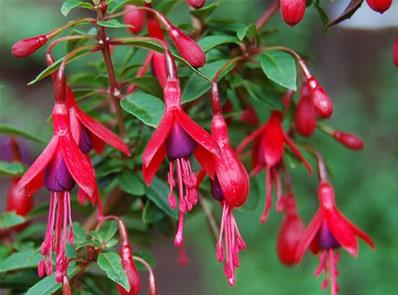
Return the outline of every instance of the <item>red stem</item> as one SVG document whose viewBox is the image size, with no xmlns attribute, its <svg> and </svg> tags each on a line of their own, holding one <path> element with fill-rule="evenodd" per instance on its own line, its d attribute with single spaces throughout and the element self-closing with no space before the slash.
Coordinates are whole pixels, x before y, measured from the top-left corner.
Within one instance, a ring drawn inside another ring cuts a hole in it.
<svg viewBox="0 0 398 295">
<path fill-rule="evenodd" d="M 280 0 L 274 0 L 271 4 L 263 13 L 258 20 L 257 19 L 256 26 L 257 30 L 261 29 L 272 17 L 279 9 L 280 4 Z"/>
</svg>

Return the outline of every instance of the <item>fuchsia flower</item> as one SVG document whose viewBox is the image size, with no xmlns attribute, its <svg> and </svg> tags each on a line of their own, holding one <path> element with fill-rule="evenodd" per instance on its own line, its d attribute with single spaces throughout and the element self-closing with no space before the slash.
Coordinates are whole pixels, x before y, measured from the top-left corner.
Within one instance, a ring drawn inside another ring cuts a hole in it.
<svg viewBox="0 0 398 295">
<path fill-rule="evenodd" d="M 317 115 L 312 104 L 308 87 L 306 84 L 303 84 L 301 91 L 301 95 L 298 103 L 296 109 L 294 116 L 295 122 L 295 126 L 298 133 L 303 136 L 308 137 L 312 135 L 316 128 L 317 124 Z"/>
<path fill-rule="evenodd" d="M 355 150 L 359 150 L 363 149 L 364 145 L 364 144 L 363 140 L 359 137 L 357 135 L 338 130 L 334 130 L 332 134 L 333 137 L 339 142 L 348 148 Z"/>
<path fill-rule="evenodd" d="M 259 125 L 259 120 L 256 112 L 252 106 L 249 106 L 244 109 L 244 111 L 240 114 L 239 119 L 240 121 L 248 124 L 255 127 Z"/>
<path fill-rule="evenodd" d="M 309 92 L 309 96 L 314 107 L 315 112 L 322 118 L 330 118 L 333 112 L 333 103 L 329 96 L 323 87 L 319 83 L 317 79 L 313 77 L 311 77 L 306 80 L 305 84 L 308 88 Z"/>
<path fill-rule="evenodd" d="M 398 35 L 395 39 L 393 46 L 393 60 L 396 67 L 398 68 Z"/>
<path fill-rule="evenodd" d="M 337 268 L 337 264 L 340 259 L 340 255 L 337 249 L 341 247 L 354 257 L 358 256 L 358 244 L 357 237 L 362 238 L 373 250 L 375 247 L 373 241 L 368 235 L 353 224 L 344 216 L 336 206 L 334 192 L 333 188 L 327 180 L 321 180 L 318 191 L 319 204 L 320 206 L 314 217 L 304 232 L 297 247 L 296 256 L 297 261 L 300 262 L 309 246 L 313 243 L 317 244 L 320 250 L 320 264 L 315 273 L 317 277 L 323 272 L 326 278 L 322 283 L 322 288 L 326 288 L 330 286 L 332 295 L 334 295 L 339 291 L 339 287 L 337 281 L 338 272 Z"/>
<path fill-rule="evenodd" d="M 212 126 L 212 135 L 219 147 L 220 151 L 220 156 L 216 157 L 216 172 L 213 179 L 211 179 L 211 191 L 214 198 L 220 202 L 223 209 L 222 217 L 219 236 L 217 244 L 217 258 L 220 262 L 224 261 L 224 272 L 230 285 L 234 285 L 235 281 L 235 270 L 239 265 L 239 252 L 247 247 L 238 229 L 233 213 L 233 208 L 242 206 L 245 202 L 248 196 L 250 188 L 250 183 L 248 174 L 245 168 L 237 158 L 229 142 L 228 132 L 226 123 L 221 113 L 217 113 L 213 115 Z"/>
<path fill-rule="evenodd" d="M 293 26 L 300 22 L 303 18 L 305 14 L 306 6 L 306 0 L 280 0 L 280 4 L 282 17 L 283 19 L 288 25 Z"/>
<path fill-rule="evenodd" d="M 367 3 L 371 9 L 380 13 L 384 13 L 385 11 L 389 9 L 392 3 L 392 0 L 367 0 Z"/>
<path fill-rule="evenodd" d="M 212 176 L 214 172 L 213 161 L 213 155 L 218 155 L 218 146 L 207 132 L 198 125 L 182 110 L 181 101 L 181 91 L 178 78 L 168 78 L 164 87 L 164 91 L 165 111 L 159 125 L 145 148 L 143 155 L 143 174 L 145 182 L 149 185 L 167 154 L 167 156 L 170 162 L 168 180 L 170 186 L 170 190 L 168 198 L 169 203 L 172 208 L 176 208 L 176 198 L 173 191 L 176 184 L 177 185 L 179 200 L 179 219 L 178 230 L 175 239 L 175 245 L 180 246 L 183 240 L 183 228 L 184 216 L 187 211 L 190 211 L 197 202 L 196 177 L 192 170 L 189 158 L 193 153 L 205 170 Z M 176 167 L 177 173 L 177 184 L 174 176 L 174 167 Z"/>
<path fill-rule="evenodd" d="M 288 265 L 294 265 L 298 262 L 295 256 L 295 253 L 302 234 L 305 228 L 303 223 L 300 217 L 297 212 L 296 207 L 296 202 L 293 196 L 292 192 L 288 192 L 285 196 L 281 198 L 281 202 L 283 210 L 285 215 L 281 224 L 277 241 L 277 252 L 279 259 L 283 264 Z"/>
<path fill-rule="evenodd" d="M 139 9 L 134 5 L 125 5 L 124 10 L 124 14 L 123 18 L 125 24 L 129 25 L 128 29 L 131 33 L 135 34 L 139 34 L 141 31 L 143 27 L 144 23 L 145 13 L 144 11 Z"/>
<path fill-rule="evenodd" d="M 12 48 L 12 54 L 16 57 L 22 58 L 25 57 L 29 56 L 38 50 L 47 43 L 48 39 L 48 35 L 39 35 L 37 36 L 31 37 L 24 39 L 21 40 L 15 43 Z"/>
<path fill-rule="evenodd" d="M 267 219 L 272 203 L 272 183 L 275 183 L 277 187 L 277 209 L 280 210 L 280 200 L 281 194 L 279 172 L 279 166 L 283 158 L 284 150 L 286 144 L 289 146 L 293 153 L 304 165 L 307 169 L 310 175 L 312 174 L 312 169 L 309 163 L 304 158 L 301 153 L 292 140 L 284 131 L 282 125 L 283 116 L 281 112 L 277 111 L 273 111 L 270 116 L 269 120 L 258 129 L 244 139 L 237 149 L 237 154 L 240 154 L 243 150 L 251 141 L 255 140 L 252 152 L 252 163 L 253 169 L 252 174 L 257 174 L 264 166 L 266 170 L 266 204 L 260 220 L 263 224 Z"/>
<path fill-rule="evenodd" d="M 187 0 L 187 3 L 192 7 L 196 9 L 200 8 L 205 4 L 206 0 Z"/>
<path fill-rule="evenodd" d="M 49 275 L 53 272 L 52 265 L 52 255 L 54 251 L 56 255 L 56 278 L 57 282 L 62 282 L 62 278 L 66 274 L 68 263 L 65 253 L 65 246 L 67 238 L 73 244 L 73 235 L 70 200 L 70 192 L 76 182 L 80 188 L 89 196 L 93 196 L 96 186 L 95 174 L 89 161 L 81 151 L 72 136 L 68 112 L 65 103 L 61 102 L 57 100 L 52 112 L 54 135 L 43 152 L 26 172 L 20 180 L 19 185 L 22 189 L 26 189 L 28 193 L 32 193 L 44 185 L 51 193 L 50 210 L 45 237 L 41 247 L 41 251 L 44 258 L 40 263 L 38 270 L 41 277 L 45 274 Z M 69 224 L 69 232 L 67 229 Z"/>
</svg>

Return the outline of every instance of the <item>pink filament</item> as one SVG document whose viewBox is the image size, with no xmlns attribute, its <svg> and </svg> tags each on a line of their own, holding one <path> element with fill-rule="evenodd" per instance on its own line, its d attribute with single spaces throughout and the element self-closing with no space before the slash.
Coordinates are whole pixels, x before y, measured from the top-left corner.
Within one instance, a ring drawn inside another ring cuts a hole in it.
<svg viewBox="0 0 398 295">
<path fill-rule="evenodd" d="M 224 202 L 220 231 L 217 246 L 216 252 L 218 261 L 224 261 L 224 272 L 228 280 L 228 282 L 231 286 L 235 284 L 235 269 L 239 267 L 239 252 L 244 249 L 246 245 L 239 231 L 234 217 L 232 213 L 232 208 L 225 203 Z"/>
<path fill-rule="evenodd" d="M 54 250 L 56 254 L 55 264 L 56 266 L 56 278 L 57 282 L 61 283 L 67 271 L 68 261 L 65 252 L 65 247 L 67 239 L 71 243 L 73 243 L 74 235 L 72 225 L 70 198 L 70 192 L 51 192 L 49 214 L 47 227 L 44 240 L 41 247 L 41 252 L 44 257 L 42 261 L 40 262 L 38 271 L 40 276 L 44 276 L 44 273 L 50 276 L 53 272 L 52 257 Z M 68 229 L 68 224 L 69 226 L 69 232 Z"/>
<path fill-rule="evenodd" d="M 178 227 L 174 242 L 176 246 L 180 246 L 183 242 L 183 236 L 184 218 L 186 213 L 192 210 L 193 206 L 194 206 L 198 203 L 196 185 L 197 182 L 196 177 L 192 170 L 191 165 L 188 159 L 184 158 L 177 158 L 175 164 L 173 160 L 170 163 L 168 175 L 169 191 L 168 201 L 171 208 L 176 208 L 177 203 L 176 198 L 174 194 L 174 187 L 176 183 L 174 177 L 174 166 L 176 166 L 177 174 L 177 183 L 179 203 L 179 216 Z"/>
<path fill-rule="evenodd" d="M 320 257 L 320 263 L 316 270 L 314 274 L 318 277 L 322 272 L 324 275 L 324 279 L 321 284 L 321 288 L 324 289 L 330 287 L 331 295 L 336 295 L 339 291 L 339 286 L 337 282 L 338 272 L 337 268 L 337 264 L 340 260 L 340 256 L 339 252 L 338 252 L 333 249 L 328 249 L 330 250 L 325 250 L 321 252 Z"/>
</svg>

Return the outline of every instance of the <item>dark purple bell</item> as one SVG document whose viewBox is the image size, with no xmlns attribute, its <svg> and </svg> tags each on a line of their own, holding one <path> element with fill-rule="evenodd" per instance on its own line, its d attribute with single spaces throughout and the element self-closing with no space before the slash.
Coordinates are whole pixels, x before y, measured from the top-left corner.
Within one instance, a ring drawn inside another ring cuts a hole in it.
<svg viewBox="0 0 398 295">
<path fill-rule="evenodd" d="M 214 180 L 211 180 L 211 191 L 213 198 L 219 201 L 222 201 L 224 199 L 224 195 L 219 182 L 217 178 L 216 176 Z"/>
<path fill-rule="evenodd" d="M 326 222 L 323 222 L 323 223 L 318 233 L 318 242 L 321 249 L 326 250 L 337 248 L 341 247 L 340 246 L 340 244 L 338 243 L 329 229 L 328 226 Z"/>
<path fill-rule="evenodd" d="M 69 191 L 74 187 L 75 182 L 70 173 L 64 161 L 62 154 L 59 152 L 57 152 L 45 171 L 45 184 L 46 188 L 50 191 L 57 192 Z"/>
<path fill-rule="evenodd" d="M 86 153 L 90 152 L 93 147 L 92 141 L 88 130 L 84 127 L 82 125 L 80 133 L 79 147 L 82 152 L 86 154 Z"/>
<path fill-rule="evenodd" d="M 171 161 L 180 158 L 184 158 L 188 157 L 192 154 L 195 149 L 197 144 L 187 133 L 178 123 L 174 123 L 166 142 L 168 159 Z"/>
</svg>

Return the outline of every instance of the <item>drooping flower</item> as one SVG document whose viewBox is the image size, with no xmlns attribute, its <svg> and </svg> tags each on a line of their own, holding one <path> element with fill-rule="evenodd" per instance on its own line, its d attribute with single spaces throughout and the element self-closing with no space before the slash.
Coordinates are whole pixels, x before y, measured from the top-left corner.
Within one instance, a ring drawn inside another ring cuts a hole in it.
<svg viewBox="0 0 398 295">
<path fill-rule="evenodd" d="M 12 54 L 16 57 L 21 58 L 29 56 L 38 50 L 47 43 L 48 39 L 48 35 L 40 35 L 36 36 L 23 39 L 15 43 L 12 47 Z"/>
<path fill-rule="evenodd" d="M 277 249 L 278 257 L 281 262 L 286 265 L 293 265 L 297 263 L 295 253 L 302 234 L 305 228 L 303 223 L 300 217 L 297 212 L 296 207 L 296 202 L 293 196 L 292 192 L 288 192 L 286 195 L 281 198 L 281 203 L 284 213 L 284 217 L 280 227 L 279 233 L 277 241 Z"/>
<path fill-rule="evenodd" d="M 350 222 L 340 211 L 336 206 L 334 192 L 333 188 L 327 180 L 321 180 L 318 191 L 319 204 L 320 206 L 312 220 L 304 232 L 297 247 L 296 256 L 297 261 L 301 262 L 307 249 L 312 243 L 316 243 L 320 251 L 320 264 L 316 270 L 314 275 L 318 276 L 324 272 L 325 278 L 322 284 L 322 288 L 330 287 L 332 295 L 338 294 L 339 288 L 337 281 L 338 272 L 337 268 L 337 264 L 340 259 L 339 248 L 341 247 L 354 257 L 357 257 L 359 251 L 357 237 L 361 238 L 364 241 L 373 249 L 375 246 L 372 239 L 355 225 Z"/>
<path fill-rule="evenodd" d="M 384 13 L 385 11 L 389 9 L 392 3 L 392 0 L 367 0 L 367 3 L 371 9 L 380 13 Z"/>
<path fill-rule="evenodd" d="M 253 169 L 252 174 L 256 174 L 264 168 L 266 169 L 266 204 L 260 220 L 262 223 L 266 221 L 272 204 L 272 183 L 275 183 L 277 188 L 277 196 L 278 200 L 277 204 L 277 208 L 279 208 L 279 202 L 281 195 L 279 171 L 279 166 L 283 158 L 285 145 L 289 147 L 293 153 L 304 165 L 310 174 L 312 174 L 312 169 L 309 163 L 304 158 L 299 150 L 296 146 L 291 138 L 287 135 L 283 129 L 282 124 L 283 117 L 281 112 L 277 111 L 273 111 L 270 116 L 269 120 L 259 128 L 244 139 L 237 149 L 237 154 L 240 154 L 249 143 L 254 140 L 254 143 L 252 151 L 252 163 Z"/>
<path fill-rule="evenodd" d="M 313 77 L 311 77 L 307 79 L 305 83 L 308 88 L 311 101 L 314 107 L 315 112 L 322 118 L 330 118 L 333 112 L 333 103 L 327 92 L 325 90 L 319 83 L 317 79 Z"/>
<path fill-rule="evenodd" d="M 303 84 L 301 91 L 301 95 L 295 111 L 294 117 L 295 121 L 295 127 L 298 133 L 303 136 L 308 137 L 312 135 L 316 128 L 317 124 L 317 116 L 310 98 L 310 94 L 307 85 Z"/>
<path fill-rule="evenodd" d="M 358 136 L 357 135 L 338 130 L 334 130 L 332 136 L 339 142 L 345 146 L 351 149 L 355 150 L 359 150 L 363 149 L 364 145 L 364 143 L 362 139 Z"/>
<path fill-rule="evenodd" d="M 196 9 L 203 7 L 204 3 L 205 5 L 206 0 L 187 0 L 187 3 L 192 7 Z"/>
<path fill-rule="evenodd" d="M 179 220 L 177 233 L 175 239 L 175 245 L 180 246 L 183 240 L 183 228 L 184 216 L 186 212 L 190 211 L 197 202 L 196 177 L 192 170 L 189 158 L 193 153 L 205 170 L 211 175 L 214 173 L 213 155 L 218 155 L 218 146 L 207 132 L 197 124 L 182 110 L 181 101 L 181 91 L 178 78 L 168 78 L 164 87 L 164 92 L 165 110 L 162 118 L 146 147 L 143 154 L 143 174 L 145 182 L 149 185 L 167 154 L 167 156 L 170 162 L 168 178 L 170 189 L 168 200 L 171 207 L 175 208 L 177 204 L 176 198 L 174 194 L 174 187 L 177 186 L 179 201 Z M 177 179 L 174 178 L 174 168 L 176 168 L 177 174 Z"/>
<path fill-rule="evenodd" d="M 303 18 L 305 14 L 306 6 L 306 0 L 280 0 L 280 4 L 282 17 L 283 19 L 288 25 L 293 26 L 300 22 Z"/>
<path fill-rule="evenodd" d="M 145 12 L 142 10 L 137 8 L 135 5 L 129 4 L 130 5 L 125 5 L 124 10 L 124 14 L 123 19 L 125 24 L 129 25 L 128 29 L 131 33 L 135 34 L 139 34 L 140 33 L 142 29 L 144 24 Z"/>
<path fill-rule="evenodd" d="M 244 109 L 244 111 L 240 114 L 239 119 L 240 121 L 248 124 L 255 127 L 259 125 L 259 120 L 256 112 L 252 106 L 249 106 Z"/>
<path fill-rule="evenodd" d="M 216 250 L 217 254 L 217 258 L 220 262 L 224 261 L 224 272 L 231 286 L 235 284 L 235 270 L 239 265 L 239 252 L 247 247 L 240 233 L 233 215 L 233 209 L 242 206 L 245 202 L 248 196 L 250 188 L 250 183 L 248 174 L 243 164 L 239 161 L 230 145 L 227 125 L 224 118 L 220 112 L 216 112 L 213 116 L 211 132 L 220 149 L 220 156 L 216 157 L 216 171 L 215 175 L 211 180 L 211 191 L 214 198 L 219 201 L 223 209 L 220 230 Z"/>
<path fill-rule="evenodd" d="M 50 201 L 50 206 L 47 227 L 44 240 L 41 247 L 41 252 L 44 258 L 39 265 L 38 271 L 40 276 L 49 275 L 53 272 L 52 261 L 52 256 L 55 251 L 56 278 L 57 282 L 62 282 L 63 277 L 66 273 L 68 262 L 65 252 L 65 245 L 67 240 L 73 244 L 73 235 L 70 200 L 70 192 L 75 183 L 89 196 L 93 196 L 96 186 L 95 174 L 90 163 L 81 151 L 72 136 L 67 108 L 64 103 L 57 101 L 52 111 L 53 125 L 53 136 L 46 148 L 21 178 L 19 185 L 20 189 L 25 189 L 28 193 L 32 193 L 44 185 L 51 192 Z"/>
</svg>

